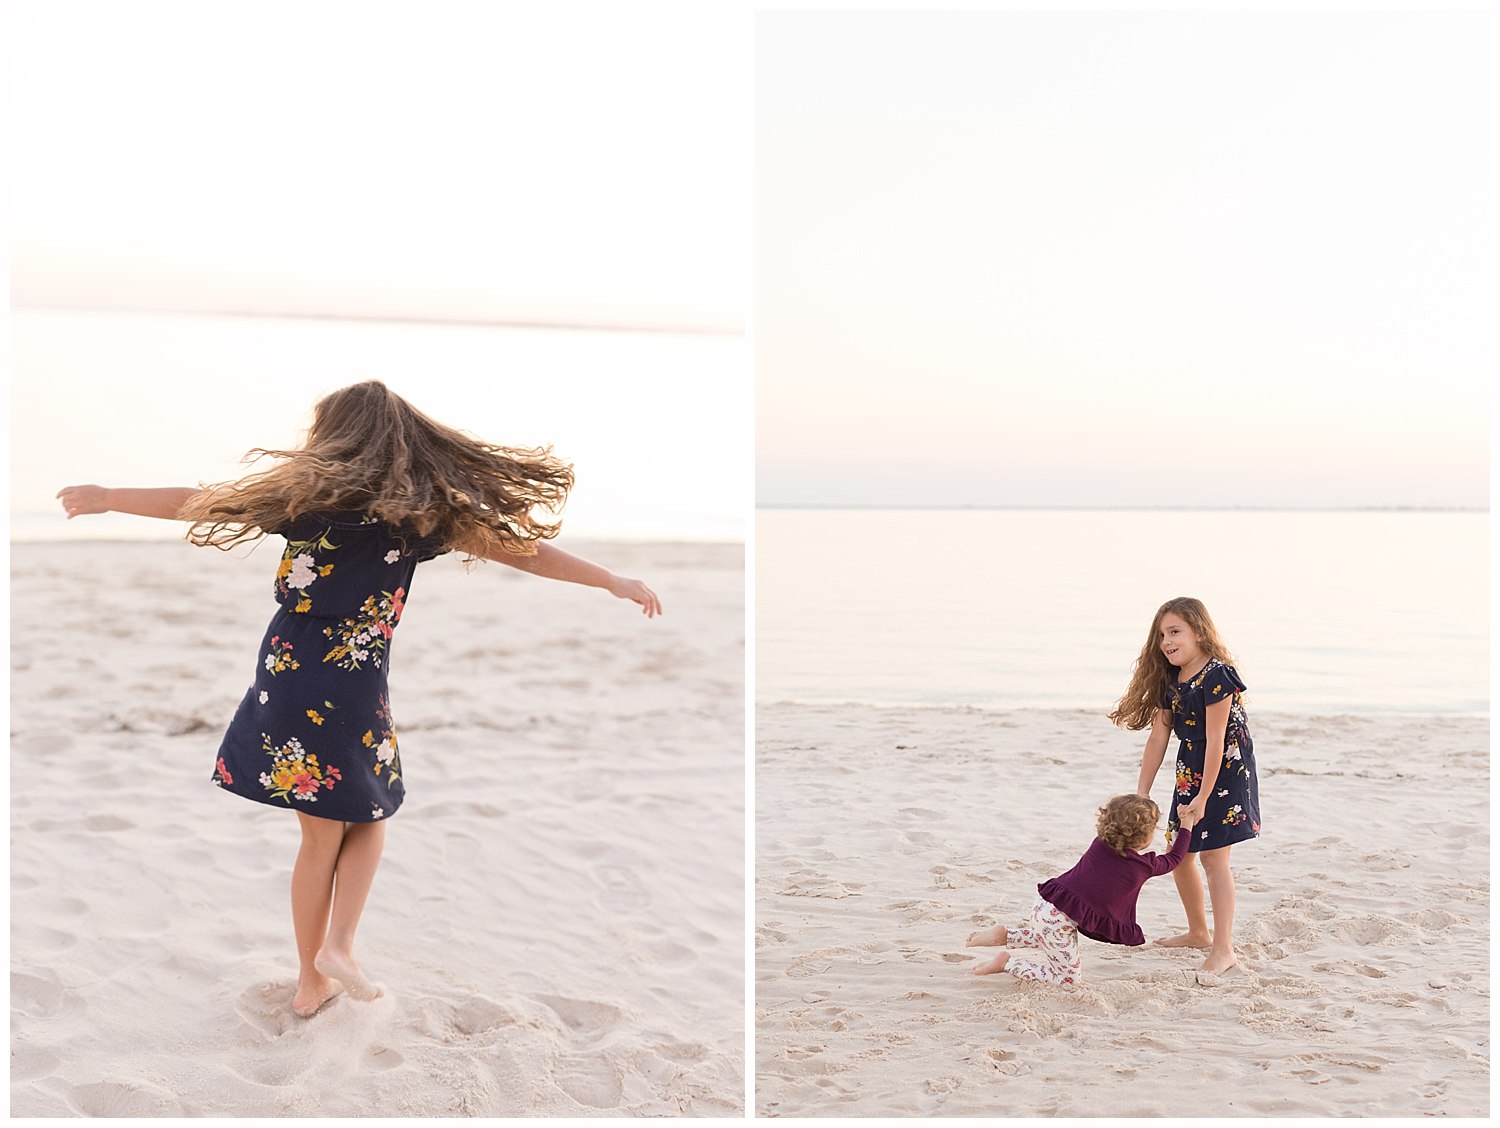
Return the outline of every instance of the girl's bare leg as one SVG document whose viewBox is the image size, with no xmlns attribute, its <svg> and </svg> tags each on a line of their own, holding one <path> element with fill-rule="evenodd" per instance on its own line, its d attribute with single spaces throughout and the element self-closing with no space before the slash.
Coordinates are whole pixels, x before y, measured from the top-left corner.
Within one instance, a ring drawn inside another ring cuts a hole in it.
<svg viewBox="0 0 1500 1128">
<path fill-rule="evenodd" d="M 1174 880 L 1188 919 L 1188 928 L 1185 933 L 1153 941 L 1156 946 L 1170 947 L 1209 948 L 1213 939 L 1207 919 L 1203 883 L 1197 871 L 1192 864 L 1192 854 L 1173 871 Z M 1197 856 L 1201 859 L 1208 857 L 1206 853 Z"/>
<path fill-rule="evenodd" d="M 1208 879 L 1208 889 L 1213 911 L 1213 931 L 1212 944 L 1200 970 L 1220 974 L 1234 966 L 1237 960 L 1232 944 L 1232 930 L 1235 911 L 1235 887 L 1229 862 L 1230 846 L 1201 853 L 1200 858 Z"/>
<path fill-rule="evenodd" d="M 309 1016 L 341 990 L 340 985 L 315 968 L 315 959 L 324 942 L 333 892 L 335 870 L 344 835 L 344 823 L 310 816 L 298 811 L 302 838 L 291 880 L 292 913 L 299 958 L 299 981 L 292 1005 L 294 1012 L 303 1017 Z"/>
<path fill-rule="evenodd" d="M 973 975 L 984 975 L 993 974 L 1004 971 L 1011 957 L 1009 950 L 998 954 L 990 960 L 975 966 L 972 970 Z"/>
<path fill-rule="evenodd" d="M 1003 946 L 1007 945 L 1008 935 L 1006 927 L 1002 925 L 995 925 L 990 928 L 971 933 L 966 941 L 966 946 Z"/>
<path fill-rule="evenodd" d="M 324 976 L 339 981 L 354 999 L 366 1001 L 380 997 L 381 991 L 366 979 L 353 955 L 354 936 L 381 858 L 385 829 L 385 822 L 347 824 L 337 859 L 331 911 L 326 935 L 314 958 L 315 969 Z"/>
</svg>

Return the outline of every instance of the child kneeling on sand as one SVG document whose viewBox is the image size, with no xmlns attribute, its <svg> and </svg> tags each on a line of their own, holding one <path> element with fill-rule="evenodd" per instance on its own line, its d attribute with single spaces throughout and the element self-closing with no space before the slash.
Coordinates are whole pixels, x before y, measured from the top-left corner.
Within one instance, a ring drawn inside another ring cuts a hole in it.
<svg viewBox="0 0 1500 1128">
<path fill-rule="evenodd" d="M 1190 836 L 1178 832 L 1166 854 L 1141 853 L 1152 841 L 1162 813 L 1154 801 L 1137 793 L 1112 797 L 1098 812 L 1097 836 L 1079 862 L 1064 874 L 1040 884 L 1028 924 L 1009 931 L 1003 924 L 970 934 L 966 946 L 1010 946 L 1036 949 L 1037 958 L 1004 952 L 972 969 L 976 976 L 1006 971 L 1017 977 L 1058 985 L 1074 984 L 1080 972 L 1078 933 L 1105 943 L 1139 946 L 1146 940 L 1135 919 L 1136 901 L 1147 879 L 1173 872 L 1186 856 Z M 1192 826 L 1186 806 L 1178 809 L 1184 832 Z"/>
</svg>

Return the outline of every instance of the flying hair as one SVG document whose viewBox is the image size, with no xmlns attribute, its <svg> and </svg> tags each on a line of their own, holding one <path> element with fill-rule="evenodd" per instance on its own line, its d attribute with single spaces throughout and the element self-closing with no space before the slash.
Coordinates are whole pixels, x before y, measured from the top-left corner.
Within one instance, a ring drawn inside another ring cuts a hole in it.
<svg viewBox="0 0 1500 1128">
<path fill-rule="evenodd" d="M 482 558 L 495 548 L 523 555 L 534 554 L 537 542 L 557 535 L 561 511 L 574 481 L 572 467 L 552 455 L 551 448 L 521 449 L 493 445 L 434 421 L 376 379 L 338 389 L 318 402 L 303 446 L 293 450 L 251 449 L 246 462 L 272 457 L 277 464 L 234 481 L 207 486 L 186 504 L 180 516 L 191 522 L 186 538 L 193 543 L 223 549 L 275 532 L 307 513 L 359 513 L 422 537 L 435 536 L 448 548 Z"/>
</svg>

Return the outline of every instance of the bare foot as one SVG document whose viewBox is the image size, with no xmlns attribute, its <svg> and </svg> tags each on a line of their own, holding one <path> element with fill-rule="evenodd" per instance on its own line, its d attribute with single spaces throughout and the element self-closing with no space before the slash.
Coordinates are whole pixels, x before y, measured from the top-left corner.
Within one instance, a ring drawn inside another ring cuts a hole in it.
<svg viewBox="0 0 1500 1128">
<path fill-rule="evenodd" d="M 1219 952 L 1211 951 L 1199 968 L 1200 971 L 1216 975 L 1221 975 L 1237 965 L 1237 959 L 1232 952 Z"/>
<path fill-rule="evenodd" d="M 1000 924 L 991 928 L 970 933 L 965 946 L 1005 946 L 1009 937 L 1006 928 Z"/>
<path fill-rule="evenodd" d="M 1197 933 L 1189 931 L 1180 935 L 1154 940 L 1152 945 L 1169 948 L 1180 947 L 1203 949 L 1210 948 L 1212 940 L 1211 934 L 1205 933 Z"/>
<path fill-rule="evenodd" d="M 295 1015 L 302 1018 L 311 1018 L 345 989 L 340 983 L 321 974 L 315 972 L 300 981 L 292 1002 L 292 1008 Z"/>
<path fill-rule="evenodd" d="M 381 989 L 367 980 L 351 955 L 323 948 L 314 959 L 314 968 L 323 975 L 339 981 L 354 1000 L 365 1002 L 381 998 L 383 993 Z"/>
<path fill-rule="evenodd" d="M 1007 952 L 1001 952 L 992 959 L 976 966 L 971 970 L 973 975 L 987 975 L 1003 971 L 1007 966 L 1011 953 Z"/>
</svg>

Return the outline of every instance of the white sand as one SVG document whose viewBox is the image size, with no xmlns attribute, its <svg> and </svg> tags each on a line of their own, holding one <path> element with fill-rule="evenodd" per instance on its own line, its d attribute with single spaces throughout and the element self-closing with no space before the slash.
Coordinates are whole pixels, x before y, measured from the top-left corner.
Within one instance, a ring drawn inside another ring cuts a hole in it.
<svg viewBox="0 0 1500 1128">
<path fill-rule="evenodd" d="M 356 949 L 387 997 L 365 1005 L 341 998 L 309 1022 L 288 1012 L 296 968 L 286 888 L 299 834 L 292 814 L 223 793 L 208 782 L 220 735 L 251 678 L 261 632 L 274 609 L 270 588 L 277 550 L 268 544 L 246 559 L 184 544 L 23 544 L 13 547 L 12 980 L 12 1114 L 218 1116 L 740 1115 L 743 1111 L 743 550 L 737 545 L 567 545 L 657 588 L 668 614 L 653 622 L 603 593 L 483 564 L 467 575 L 452 557 L 421 566 L 393 649 L 392 695 L 409 792 L 394 820 Z"/>
<path fill-rule="evenodd" d="M 1093 810 L 1109 795 L 1134 789 L 1142 739 L 1087 713 L 769 705 L 757 716 L 756 1109 L 768 1115 L 1255 1116 L 1485 1116 L 1489 1094 L 1487 728 L 1483 718 L 1306 718 L 1261 716 L 1250 703 L 1266 833 L 1234 850 L 1239 966 L 1215 985 L 1194 981 L 1200 953 L 1081 942 L 1084 979 L 1067 989 L 968 972 L 995 949 L 964 948 L 969 931 L 1028 911 L 1038 882 L 1071 867 L 1093 836 Z M 1138 912 L 1148 939 L 1180 930 L 1184 920 L 1171 876 L 1148 882 Z M 1161 803 L 1169 788 L 1169 764 L 1154 791 Z"/>
</svg>

